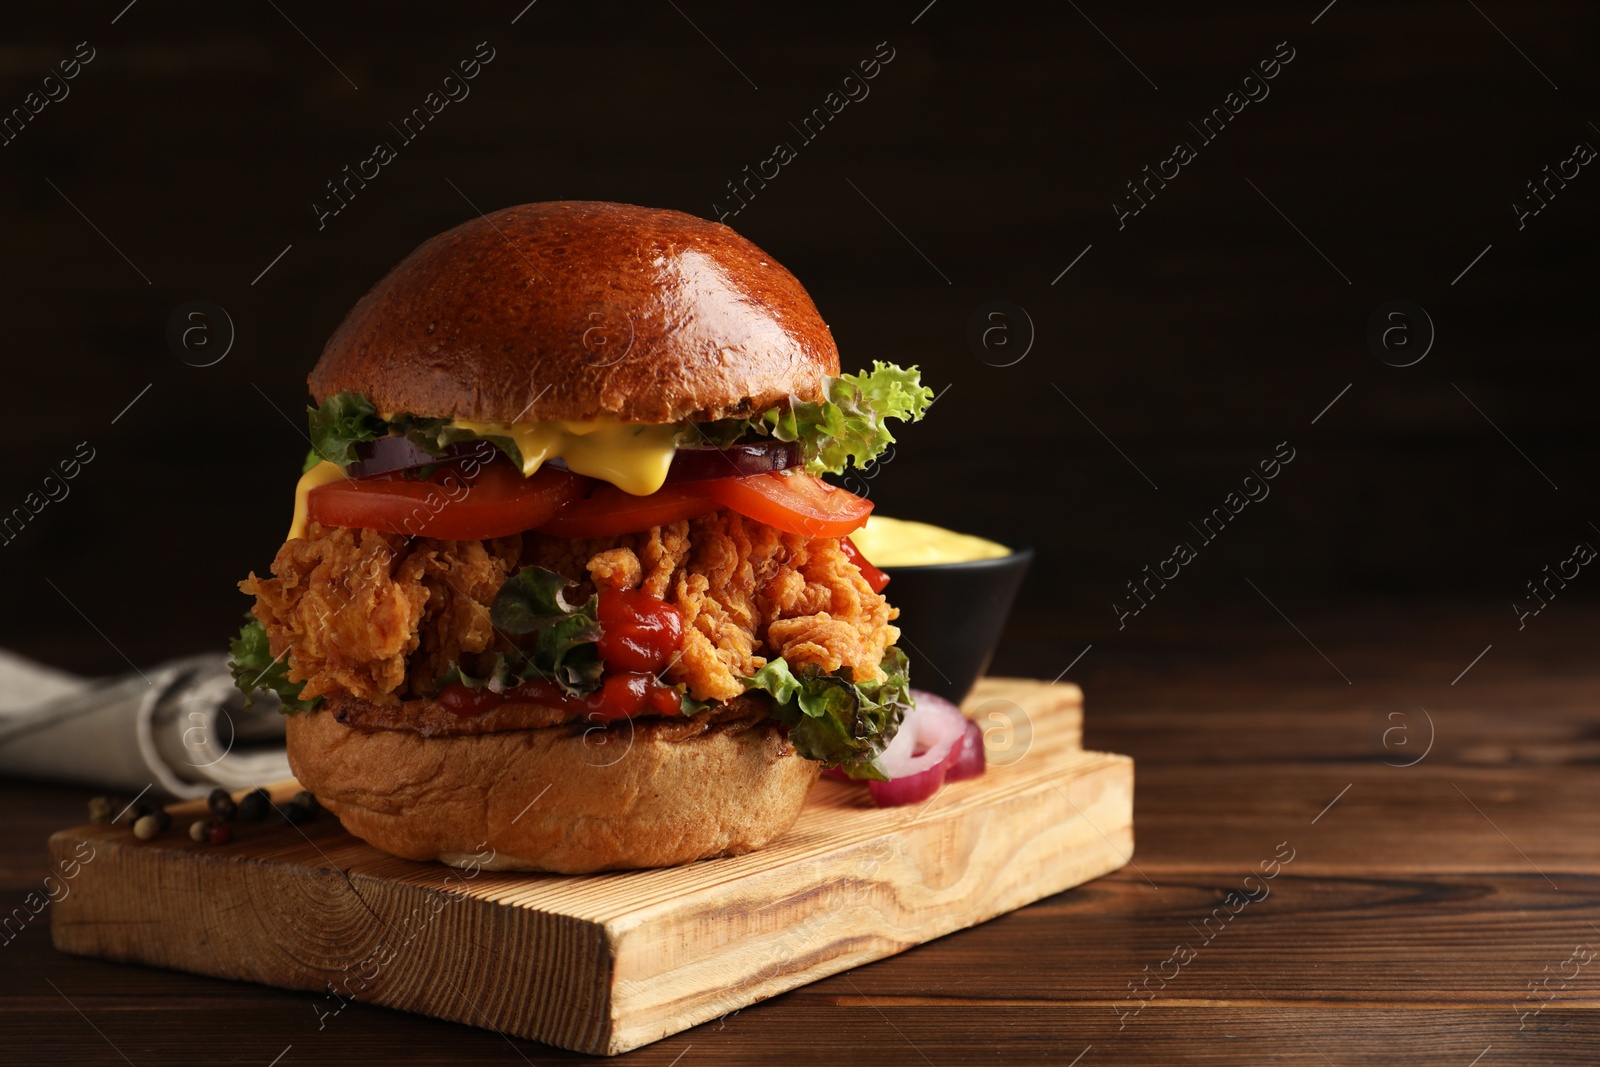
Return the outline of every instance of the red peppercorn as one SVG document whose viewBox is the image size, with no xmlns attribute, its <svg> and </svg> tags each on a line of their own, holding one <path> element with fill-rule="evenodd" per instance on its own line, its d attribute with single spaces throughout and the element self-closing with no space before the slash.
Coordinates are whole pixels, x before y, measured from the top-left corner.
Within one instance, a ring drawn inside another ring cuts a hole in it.
<svg viewBox="0 0 1600 1067">
<path fill-rule="evenodd" d="M 209 842 L 213 845 L 222 845 L 231 840 L 232 832 L 231 824 L 224 822 L 216 822 L 211 825 L 209 832 Z"/>
</svg>

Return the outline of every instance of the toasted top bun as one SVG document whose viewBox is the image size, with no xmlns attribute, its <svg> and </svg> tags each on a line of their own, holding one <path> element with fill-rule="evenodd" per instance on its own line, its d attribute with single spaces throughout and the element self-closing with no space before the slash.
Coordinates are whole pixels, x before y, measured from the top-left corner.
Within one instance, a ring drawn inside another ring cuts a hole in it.
<svg viewBox="0 0 1600 1067">
<path fill-rule="evenodd" d="M 340 723 L 330 711 L 320 710 L 294 714 L 287 719 L 287 753 L 293 774 L 354 835 L 395 856 L 496 870 L 530 870 L 563 873 L 674 866 L 709 857 L 742 854 L 762 847 L 790 828 L 820 772 L 820 765 L 798 755 L 771 718 L 712 723 L 646 718 L 605 727 L 550 727 L 435 738 L 400 730 L 365 731 Z"/>
<path fill-rule="evenodd" d="M 308 382 L 317 401 L 346 390 L 364 393 L 382 413 L 504 421 L 620 419 L 629 422 L 658 423 L 739 416 L 766 409 L 785 397 L 817 400 L 826 377 L 839 374 L 838 352 L 830 332 L 801 284 L 771 257 L 726 226 L 674 211 L 600 202 L 549 202 L 512 207 L 473 219 L 422 244 L 360 300 L 331 337 Z"/>
</svg>

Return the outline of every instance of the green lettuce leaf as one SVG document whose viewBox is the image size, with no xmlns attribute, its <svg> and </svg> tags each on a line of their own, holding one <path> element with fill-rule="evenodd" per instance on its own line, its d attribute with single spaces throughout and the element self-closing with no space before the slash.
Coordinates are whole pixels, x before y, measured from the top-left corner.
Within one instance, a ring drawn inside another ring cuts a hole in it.
<svg viewBox="0 0 1600 1067">
<path fill-rule="evenodd" d="M 440 691 L 454 683 L 460 683 L 473 690 L 488 688 L 495 692 L 502 692 L 519 682 L 503 653 L 497 653 L 490 669 L 482 676 L 474 675 L 462 668 L 457 662 L 436 682 L 436 690 Z"/>
<path fill-rule="evenodd" d="M 352 449 L 355 444 L 386 436 L 389 431 L 388 425 L 377 413 L 371 402 L 360 393 L 344 392 L 325 398 L 318 407 L 308 407 L 309 433 L 313 455 L 346 468 L 356 458 Z"/>
<path fill-rule="evenodd" d="M 829 381 L 827 401 L 798 403 L 766 412 L 760 418 L 777 441 L 800 441 L 808 470 L 815 474 L 843 472 L 849 465 L 864 469 L 896 440 L 888 428 L 888 420 L 919 421 L 934 398 L 932 390 L 920 384 L 920 372 L 876 360 L 870 373 L 842 375 Z"/>
<path fill-rule="evenodd" d="M 871 372 L 841 375 L 828 381 L 827 399 L 819 401 L 794 401 L 745 419 L 729 419 L 687 425 L 678 433 L 677 444 L 723 447 L 752 436 L 767 436 L 783 442 L 799 442 L 806 469 L 814 474 L 841 473 L 851 466 L 866 468 L 895 441 L 887 420 L 920 421 L 934 397 L 933 391 L 921 384 L 919 370 L 876 361 Z"/>
<path fill-rule="evenodd" d="M 802 756 L 822 762 L 826 767 L 840 767 L 853 778 L 885 781 L 888 777 L 877 758 L 894 735 L 911 704 L 906 656 L 897 648 L 888 649 L 881 663 L 884 678 L 872 683 L 855 683 L 849 667 L 830 675 L 813 664 L 803 664 L 796 670 L 781 658 L 774 659 L 754 674 L 741 680 L 750 688 L 769 692 L 775 704 L 774 717 L 789 728 L 788 738 Z"/>
<path fill-rule="evenodd" d="M 596 644 L 602 632 L 598 618 L 598 594 L 579 605 L 568 604 L 563 593 L 572 583 L 556 572 L 538 566 L 526 566 L 507 580 L 495 597 L 490 608 L 491 623 L 506 634 L 535 634 L 533 649 L 506 662 L 505 670 L 514 679 L 544 678 L 552 680 L 568 695 L 578 697 L 589 695 L 599 687 L 603 665 Z"/>
<path fill-rule="evenodd" d="M 282 711 L 288 713 L 313 709 L 320 703 L 320 698 L 300 699 L 305 682 L 291 682 L 288 678 L 287 656 L 276 659 L 272 656 L 264 626 L 252 614 L 246 613 L 247 621 L 237 638 L 230 643 L 231 658 L 229 666 L 237 686 L 245 697 L 245 711 L 254 705 L 260 690 L 275 692 L 280 698 Z"/>
</svg>

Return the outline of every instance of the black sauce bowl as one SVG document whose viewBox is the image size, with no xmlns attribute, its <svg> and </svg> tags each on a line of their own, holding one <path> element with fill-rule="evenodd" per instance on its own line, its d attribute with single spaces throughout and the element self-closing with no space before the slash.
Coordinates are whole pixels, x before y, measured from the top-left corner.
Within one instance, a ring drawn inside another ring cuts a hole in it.
<svg viewBox="0 0 1600 1067">
<path fill-rule="evenodd" d="M 903 633 L 898 643 L 908 655 L 912 685 L 960 704 L 989 665 L 1013 603 L 1033 557 L 1033 549 L 1025 548 L 1001 557 L 965 562 L 879 568 L 891 579 L 883 594 L 901 612 L 896 624 Z"/>
</svg>

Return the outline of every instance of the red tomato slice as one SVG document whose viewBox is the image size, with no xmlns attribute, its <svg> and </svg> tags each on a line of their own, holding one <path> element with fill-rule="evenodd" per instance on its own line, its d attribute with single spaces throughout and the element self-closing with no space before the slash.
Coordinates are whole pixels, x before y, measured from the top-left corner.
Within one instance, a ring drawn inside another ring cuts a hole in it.
<svg viewBox="0 0 1600 1067">
<path fill-rule="evenodd" d="M 867 560 L 849 537 L 840 539 L 840 546 L 846 556 L 854 563 L 873 592 L 881 593 L 890 581 L 890 577 Z"/>
<path fill-rule="evenodd" d="M 699 516 L 724 507 L 786 532 L 812 538 L 844 536 L 862 526 L 873 507 L 872 502 L 803 472 L 789 471 L 667 485 L 649 496 L 633 496 L 608 484 L 598 484 L 586 498 L 568 503 L 554 518 L 539 527 L 538 532 L 572 538 L 612 537 Z"/>
<path fill-rule="evenodd" d="M 613 537 L 706 514 L 717 509 L 718 503 L 706 495 L 705 488 L 711 482 L 693 482 L 664 486 L 655 493 L 645 496 L 634 496 L 608 483 L 597 483 L 587 497 L 568 502 L 557 514 L 538 528 L 538 532 L 568 538 L 590 538 Z"/>
<path fill-rule="evenodd" d="M 702 489 L 723 506 L 778 529 L 812 538 L 842 538 L 863 526 L 874 506 L 870 500 L 829 484 L 818 477 L 799 471 L 782 471 L 737 478 L 718 479 L 699 483 Z"/>
<path fill-rule="evenodd" d="M 548 466 L 525 478 L 509 461 L 497 460 L 486 465 L 455 463 L 441 466 L 424 479 L 387 475 L 329 483 L 310 491 L 307 497 L 307 518 L 324 525 L 378 530 L 397 534 L 453 540 L 479 540 L 504 536 L 535 528 L 550 519 L 566 503 L 579 497 L 589 479 Z"/>
</svg>

